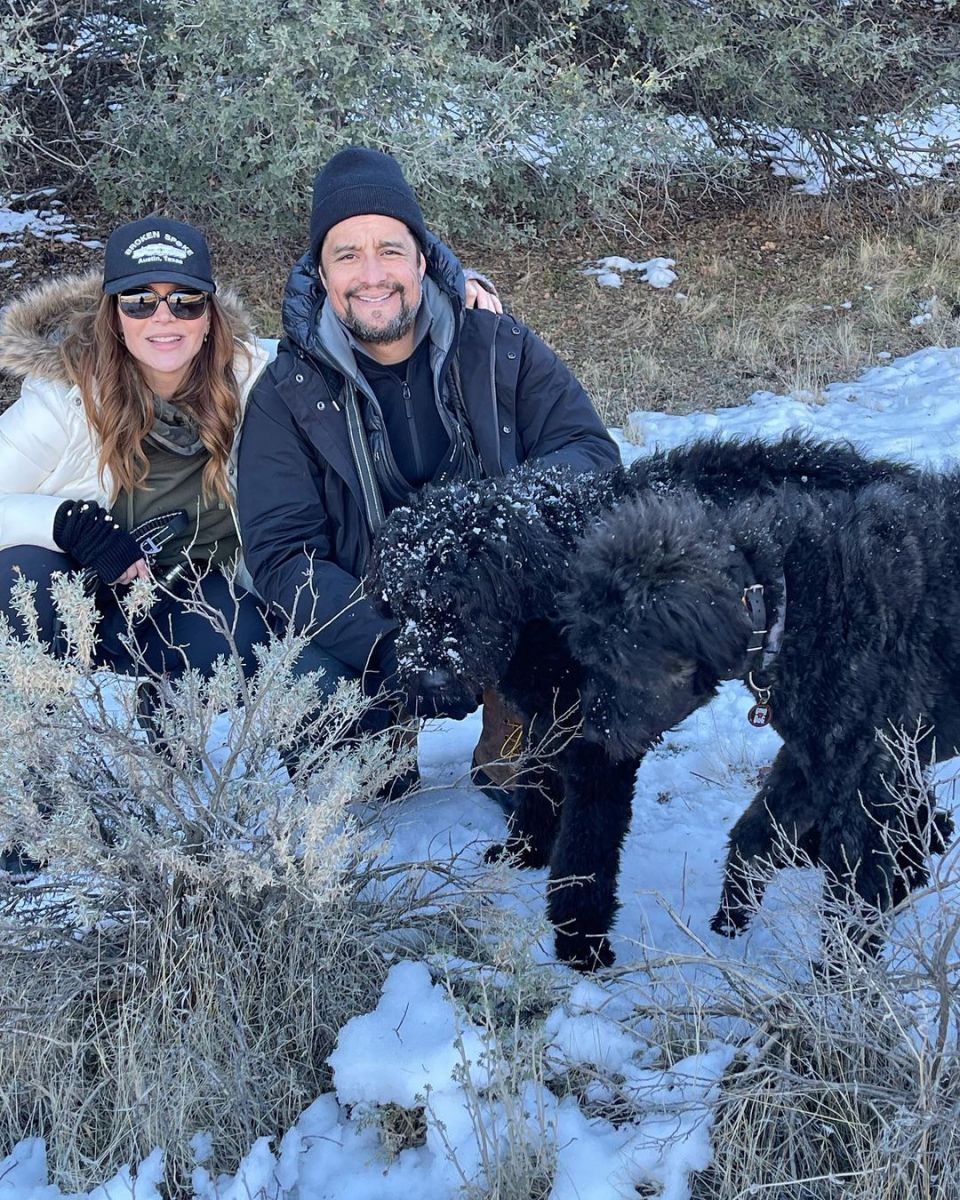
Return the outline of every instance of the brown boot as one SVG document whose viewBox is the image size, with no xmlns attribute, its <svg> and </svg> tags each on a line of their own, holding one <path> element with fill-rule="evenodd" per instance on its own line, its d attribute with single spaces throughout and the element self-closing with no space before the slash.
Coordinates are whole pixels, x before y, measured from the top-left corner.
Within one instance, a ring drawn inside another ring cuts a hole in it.
<svg viewBox="0 0 960 1200">
<path fill-rule="evenodd" d="M 492 687 L 483 692 L 482 733 L 473 754 L 471 776 L 474 785 L 509 812 L 513 809 L 512 797 L 522 745 L 522 722 L 518 714 L 511 711 L 498 691 Z"/>
</svg>

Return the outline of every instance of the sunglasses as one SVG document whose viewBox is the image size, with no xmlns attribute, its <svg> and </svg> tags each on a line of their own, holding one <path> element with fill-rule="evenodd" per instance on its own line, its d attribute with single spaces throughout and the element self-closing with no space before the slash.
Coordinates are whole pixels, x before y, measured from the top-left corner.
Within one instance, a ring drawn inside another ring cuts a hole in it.
<svg viewBox="0 0 960 1200">
<path fill-rule="evenodd" d="M 119 309 L 125 316 L 137 319 L 145 319 L 151 317 L 158 309 L 161 302 L 166 302 L 170 313 L 175 318 L 185 320 L 194 320 L 200 318 L 206 310 L 210 294 L 194 289 L 174 289 L 164 296 L 149 287 L 141 287 L 121 292 L 118 296 Z"/>
</svg>

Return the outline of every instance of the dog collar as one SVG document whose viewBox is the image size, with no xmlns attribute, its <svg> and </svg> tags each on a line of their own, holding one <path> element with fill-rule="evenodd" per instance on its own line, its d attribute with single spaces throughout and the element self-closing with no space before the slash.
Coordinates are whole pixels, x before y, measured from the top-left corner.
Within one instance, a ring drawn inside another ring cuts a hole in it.
<svg viewBox="0 0 960 1200">
<path fill-rule="evenodd" d="M 781 579 L 781 603 L 775 612 L 772 625 L 768 625 L 768 617 L 764 594 L 764 585 L 757 583 L 744 587 L 742 602 L 751 620 L 751 636 L 746 650 L 747 660 L 746 682 L 756 701 L 748 713 L 748 720 L 751 725 L 762 727 L 770 723 L 773 711 L 770 702 L 771 688 L 757 683 L 754 677 L 754 669 L 766 669 L 778 654 L 785 625 L 786 593 L 785 580 Z"/>
</svg>

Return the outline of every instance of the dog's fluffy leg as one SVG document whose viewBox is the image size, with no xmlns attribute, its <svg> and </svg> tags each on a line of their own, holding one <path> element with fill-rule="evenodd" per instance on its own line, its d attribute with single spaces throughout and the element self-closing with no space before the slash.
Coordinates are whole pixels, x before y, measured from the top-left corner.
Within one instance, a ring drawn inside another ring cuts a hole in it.
<svg viewBox="0 0 960 1200">
<path fill-rule="evenodd" d="M 509 835 L 505 843 L 491 846 L 484 857 L 489 863 L 505 856 L 513 857 L 525 868 L 538 868 L 546 866 L 550 861 L 559 826 L 563 795 L 562 781 L 552 765 L 542 764 L 523 768 L 521 780 L 514 790 L 514 809 L 509 821 Z"/>
<path fill-rule="evenodd" d="M 609 759 L 601 746 L 577 738 L 567 748 L 560 761 L 564 784 L 564 804 L 556 843 L 552 857 L 548 912 L 556 931 L 556 950 L 558 958 L 586 971 L 613 964 L 615 957 L 608 936 L 617 908 L 616 892 L 621 850 L 629 825 L 638 759 L 616 762 Z"/>
<path fill-rule="evenodd" d="M 720 904 L 710 923 L 713 931 L 732 938 L 746 928 L 761 901 L 770 872 L 804 857 L 816 862 L 819 853 L 817 821 L 818 815 L 806 776 L 786 746 L 779 753 L 759 793 L 734 825 L 730 835 Z"/>
</svg>

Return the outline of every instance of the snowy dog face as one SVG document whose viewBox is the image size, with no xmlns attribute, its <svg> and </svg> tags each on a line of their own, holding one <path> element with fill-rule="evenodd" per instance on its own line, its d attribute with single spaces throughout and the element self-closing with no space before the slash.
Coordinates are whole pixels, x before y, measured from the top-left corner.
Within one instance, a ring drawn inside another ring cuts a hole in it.
<svg viewBox="0 0 960 1200">
<path fill-rule="evenodd" d="M 532 464 L 517 468 L 504 477 L 424 489 L 408 507 L 394 510 L 378 535 L 370 577 L 371 592 L 396 618 L 400 627 L 397 642 L 402 680 L 407 687 L 430 676 L 457 680 L 474 692 L 501 680 L 517 646 L 522 629 L 530 621 L 555 618 L 558 598 L 571 571 L 571 555 L 585 525 L 612 501 L 615 473 L 572 473 L 567 467 Z"/>
<path fill-rule="evenodd" d="M 689 496 L 660 497 L 648 494 L 619 507 L 584 538 L 575 559 L 571 585 L 562 601 L 562 617 L 571 651 L 583 667 L 582 700 L 586 737 L 605 742 L 613 757 L 641 756 L 663 734 L 713 697 L 719 682 L 739 672 L 751 627 L 737 587 L 726 572 L 730 557 L 704 506 Z"/>
<path fill-rule="evenodd" d="M 504 526 L 490 507 L 492 488 L 489 482 L 425 490 L 412 506 L 393 511 L 378 537 L 369 578 L 371 593 L 398 621 L 397 650 L 402 682 L 408 686 L 425 676 L 449 677 L 474 693 L 499 680 L 514 650 L 522 620 L 518 613 L 522 563 Z"/>
</svg>

